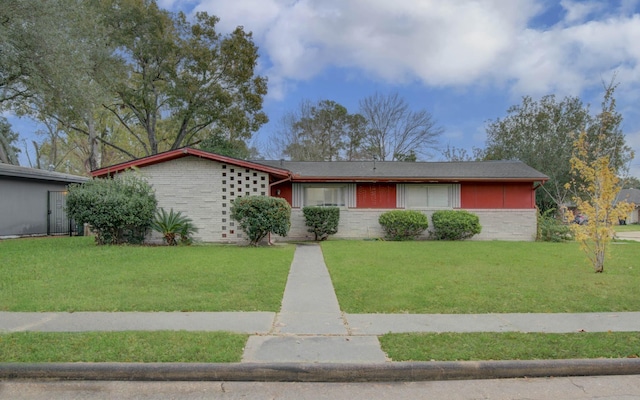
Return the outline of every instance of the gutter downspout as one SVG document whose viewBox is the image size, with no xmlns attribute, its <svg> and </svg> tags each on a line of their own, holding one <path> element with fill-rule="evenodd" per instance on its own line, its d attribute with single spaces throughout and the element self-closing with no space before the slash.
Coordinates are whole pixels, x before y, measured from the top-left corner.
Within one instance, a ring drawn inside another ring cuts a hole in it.
<svg viewBox="0 0 640 400">
<path fill-rule="evenodd" d="M 271 198 L 272 187 L 276 185 L 278 185 L 285 182 L 290 181 L 292 180 L 292 176 L 291 172 L 289 172 L 287 177 L 283 179 L 269 184 L 269 195 Z M 271 232 L 269 232 L 268 237 L 268 245 L 272 245 L 273 244 L 271 241 Z"/>
</svg>

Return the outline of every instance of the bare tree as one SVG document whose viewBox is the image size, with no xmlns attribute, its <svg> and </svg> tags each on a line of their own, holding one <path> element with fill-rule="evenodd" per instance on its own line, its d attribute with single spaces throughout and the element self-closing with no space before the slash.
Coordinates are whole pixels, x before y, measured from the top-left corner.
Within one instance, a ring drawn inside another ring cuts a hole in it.
<svg viewBox="0 0 640 400">
<path fill-rule="evenodd" d="M 428 150 L 435 149 L 443 129 L 439 127 L 430 113 L 424 109 L 416 111 L 411 110 L 406 102 L 396 92 L 385 96 L 377 93 L 360 101 L 360 114 L 366 119 L 366 133 L 363 142 L 369 152 L 380 160 L 404 160 L 413 159 L 420 156 L 426 157 Z"/>
<path fill-rule="evenodd" d="M 480 161 L 484 159 L 485 155 L 485 150 L 477 147 L 472 147 L 471 154 L 464 148 L 459 148 L 448 143 L 447 145 L 441 152 L 442 157 L 447 161 Z"/>
</svg>

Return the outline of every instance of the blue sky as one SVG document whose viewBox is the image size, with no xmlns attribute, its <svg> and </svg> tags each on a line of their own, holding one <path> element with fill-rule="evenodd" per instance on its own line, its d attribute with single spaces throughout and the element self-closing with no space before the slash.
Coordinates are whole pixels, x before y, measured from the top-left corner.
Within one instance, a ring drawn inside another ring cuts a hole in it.
<svg viewBox="0 0 640 400">
<path fill-rule="evenodd" d="M 631 165 L 631 175 L 640 177 L 640 0 L 590 1 L 506 0 L 190 0 L 157 0 L 162 7 L 191 15 L 197 11 L 205 11 L 220 17 L 219 30 L 229 32 L 239 24 L 252 33 L 260 49 L 259 74 L 269 77 L 269 91 L 263 108 L 271 120 L 254 136 L 254 145 L 266 149 L 282 114 L 295 110 L 301 100 L 333 100 L 357 113 L 359 100 L 376 92 L 384 93 L 397 92 L 415 109 L 427 109 L 444 129 L 440 146 L 452 145 L 461 148 L 484 147 L 486 121 L 504 117 L 509 106 L 519 104 L 523 94 L 538 98 L 547 94 L 579 96 L 595 113 L 600 107 L 603 81 L 608 82 L 615 76 L 619 85 L 616 96 L 618 109 L 624 116 L 623 128 L 627 141 L 639 156 Z M 34 124 L 11 119 L 15 129 L 28 138 Z M 439 159 L 439 154 L 434 153 L 433 161 Z M 21 164 L 28 164 L 23 154 Z"/>
</svg>

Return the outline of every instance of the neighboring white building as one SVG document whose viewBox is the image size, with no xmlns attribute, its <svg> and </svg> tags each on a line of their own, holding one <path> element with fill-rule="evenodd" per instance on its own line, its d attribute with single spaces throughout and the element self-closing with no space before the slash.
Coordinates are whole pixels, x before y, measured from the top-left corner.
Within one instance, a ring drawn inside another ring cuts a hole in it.
<svg viewBox="0 0 640 400">
<path fill-rule="evenodd" d="M 384 236 L 378 220 L 381 213 L 394 209 L 417 209 L 428 215 L 439 209 L 466 209 L 479 216 L 483 232 L 473 238 L 479 240 L 535 240 L 537 228 L 537 212 L 535 204 L 535 190 L 549 178 L 519 161 L 457 162 L 376 162 L 372 161 L 306 162 L 276 161 L 246 161 L 188 148 L 183 148 L 100 169 L 91 173 L 95 177 L 107 177 L 135 167 L 155 189 L 159 207 L 179 211 L 191 218 L 199 231 L 194 238 L 206 242 L 240 242 L 245 240 L 230 216 L 231 201 L 241 196 L 267 195 L 286 199 L 292 207 L 292 226 L 286 240 L 300 240 L 313 239 L 313 235 L 307 232 L 302 214 L 302 207 L 309 205 L 339 206 L 341 211 L 337 238 L 372 238 Z"/>
<path fill-rule="evenodd" d="M 616 202 L 625 201 L 636 204 L 634 210 L 630 212 L 626 220 L 626 224 L 631 224 L 640 223 L 640 189 L 622 189 L 616 198 Z"/>
</svg>

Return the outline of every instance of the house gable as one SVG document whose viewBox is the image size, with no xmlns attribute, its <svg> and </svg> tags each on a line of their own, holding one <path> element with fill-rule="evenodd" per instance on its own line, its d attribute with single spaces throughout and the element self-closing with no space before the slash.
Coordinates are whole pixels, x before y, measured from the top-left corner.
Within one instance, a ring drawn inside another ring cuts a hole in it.
<svg viewBox="0 0 640 400">
<path fill-rule="evenodd" d="M 146 167 L 189 156 L 222 163 L 239 167 L 252 169 L 258 171 L 265 172 L 276 179 L 289 177 L 289 172 L 283 169 L 260 164 L 253 162 L 234 158 L 220 155 L 196 149 L 186 147 L 126 162 L 92 171 L 91 174 L 94 177 L 105 177 L 122 172 L 128 169 Z"/>
<path fill-rule="evenodd" d="M 230 218 L 231 203 L 235 198 L 253 195 L 269 195 L 269 176 L 267 172 L 201 157 L 188 155 L 184 157 L 175 157 L 162 162 L 146 164 L 138 168 L 139 173 L 150 183 L 154 190 L 158 201 L 158 207 L 166 210 L 173 209 L 182 213 L 192 219 L 198 231 L 193 237 L 206 242 L 232 242 L 244 240 L 242 231 L 238 230 L 235 221 Z"/>
</svg>

